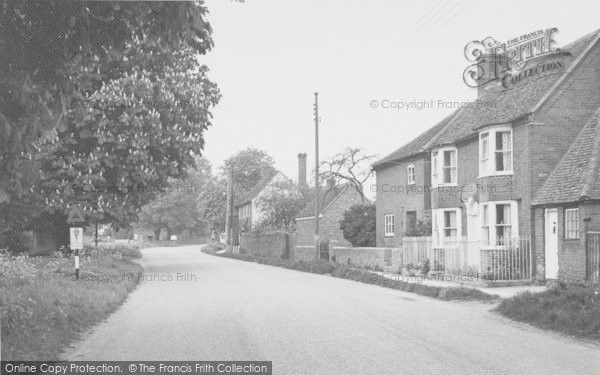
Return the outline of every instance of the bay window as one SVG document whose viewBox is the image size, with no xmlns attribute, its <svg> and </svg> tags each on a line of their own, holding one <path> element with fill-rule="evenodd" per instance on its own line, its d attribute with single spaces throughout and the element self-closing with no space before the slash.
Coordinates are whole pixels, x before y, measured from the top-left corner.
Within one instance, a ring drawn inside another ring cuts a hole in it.
<svg viewBox="0 0 600 375">
<path fill-rule="evenodd" d="M 479 139 L 479 168 L 480 176 L 494 175 L 499 174 L 510 174 L 513 170 L 512 130 L 510 127 L 503 127 L 501 128 L 491 129 L 481 133 Z"/>
<path fill-rule="evenodd" d="M 489 202 L 481 204 L 481 241 L 484 246 L 505 246 L 510 245 L 511 241 L 518 237 L 518 204 L 514 201 L 507 201 L 505 202 Z"/>
<path fill-rule="evenodd" d="M 432 181 L 433 187 L 449 185 L 457 185 L 457 149 L 453 147 L 446 148 L 443 148 L 436 151 L 432 152 Z"/>
<path fill-rule="evenodd" d="M 442 246 L 452 241 L 461 239 L 461 208 L 452 208 L 450 209 L 438 209 L 432 210 L 432 238 L 434 246 Z"/>
</svg>

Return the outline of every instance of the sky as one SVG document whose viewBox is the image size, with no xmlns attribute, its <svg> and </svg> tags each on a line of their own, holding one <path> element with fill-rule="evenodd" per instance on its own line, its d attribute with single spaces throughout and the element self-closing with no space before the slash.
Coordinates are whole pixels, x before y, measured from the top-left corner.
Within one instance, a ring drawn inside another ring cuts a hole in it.
<svg viewBox="0 0 600 375">
<path fill-rule="evenodd" d="M 314 92 L 319 92 L 320 130 L 320 159 L 325 160 L 348 147 L 359 147 L 382 157 L 394 151 L 454 111 L 460 103 L 476 99 L 476 90 L 463 83 L 462 73 L 469 64 L 464 55 L 465 44 L 491 36 L 502 42 L 541 29 L 557 27 L 559 31 L 555 38 L 559 47 L 600 28 L 596 15 L 600 14 L 600 1 L 487 1 L 471 0 L 437 1 L 375 0 L 367 1 L 345 0 L 246 0 L 242 2 L 230 0 L 206 0 L 216 47 L 200 60 L 210 68 L 210 78 L 220 85 L 222 100 L 213 110 L 213 125 L 205 134 L 205 156 L 218 168 L 229 155 L 248 147 L 260 148 L 274 157 L 278 169 L 291 178 L 297 178 L 297 153 L 307 152 L 309 171 L 314 165 L 314 121 L 313 114 Z M 434 101 L 426 107 L 417 104 Z"/>
</svg>

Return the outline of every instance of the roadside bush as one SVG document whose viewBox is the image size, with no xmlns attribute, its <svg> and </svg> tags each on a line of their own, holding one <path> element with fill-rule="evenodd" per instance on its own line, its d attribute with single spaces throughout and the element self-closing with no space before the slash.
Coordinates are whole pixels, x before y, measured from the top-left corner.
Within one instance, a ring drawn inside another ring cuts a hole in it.
<svg viewBox="0 0 600 375">
<path fill-rule="evenodd" d="M 558 283 L 550 289 L 539 293 L 525 292 L 503 301 L 495 310 L 501 314 L 512 319 L 528 323 L 545 329 L 549 329 L 576 336 L 600 340 L 600 286 Z"/>
</svg>

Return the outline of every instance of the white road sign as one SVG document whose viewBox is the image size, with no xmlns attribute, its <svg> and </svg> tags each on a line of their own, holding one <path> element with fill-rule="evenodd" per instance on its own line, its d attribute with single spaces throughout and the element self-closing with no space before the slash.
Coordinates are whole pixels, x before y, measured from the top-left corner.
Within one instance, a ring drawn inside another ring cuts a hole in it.
<svg viewBox="0 0 600 375">
<path fill-rule="evenodd" d="M 83 249 L 83 228 L 79 227 L 74 227 L 70 228 L 70 247 L 72 250 L 79 249 Z"/>
</svg>

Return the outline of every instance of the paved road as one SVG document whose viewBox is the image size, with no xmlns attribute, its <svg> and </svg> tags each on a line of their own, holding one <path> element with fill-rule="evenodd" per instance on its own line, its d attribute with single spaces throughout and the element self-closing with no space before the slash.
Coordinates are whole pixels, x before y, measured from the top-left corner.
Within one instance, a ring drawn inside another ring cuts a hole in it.
<svg viewBox="0 0 600 375">
<path fill-rule="evenodd" d="M 173 281 L 144 281 L 130 296 L 125 304 L 107 320 L 88 333 L 64 355 L 65 359 L 78 360 L 273 360 L 274 374 L 586 374 L 600 374 L 600 346 L 584 343 L 506 320 L 490 312 L 491 305 L 475 303 L 443 302 L 416 295 L 340 279 L 216 257 L 201 253 L 198 246 L 147 249 L 141 262 L 147 274 L 173 277 Z M 195 281 L 176 281 L 177 273 L 195 274 Z"/>
</svg>

